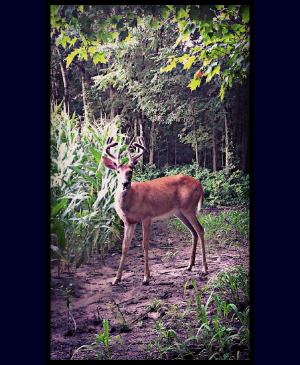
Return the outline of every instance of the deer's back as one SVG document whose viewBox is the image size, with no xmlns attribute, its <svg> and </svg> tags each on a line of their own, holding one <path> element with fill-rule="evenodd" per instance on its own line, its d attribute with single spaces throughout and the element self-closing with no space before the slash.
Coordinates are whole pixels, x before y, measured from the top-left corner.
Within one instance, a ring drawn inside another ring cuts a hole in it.
<svg viewBox="0 0 300 365">
<path fill-rule="evenodd" d="M 135 212 L 139 211 L 140 217 L 149 216 L 153 218 L 163 216 L 165 218 L 174 214 L 179 210 L 191 209 L 195 209 L 203 191 L 201 183 L 195 179 L 180 173 L 179 175 L 168 176 L 145 182 L 133 182 L 132 187 L 133 195 L 132 208 Z"/>
</svg>

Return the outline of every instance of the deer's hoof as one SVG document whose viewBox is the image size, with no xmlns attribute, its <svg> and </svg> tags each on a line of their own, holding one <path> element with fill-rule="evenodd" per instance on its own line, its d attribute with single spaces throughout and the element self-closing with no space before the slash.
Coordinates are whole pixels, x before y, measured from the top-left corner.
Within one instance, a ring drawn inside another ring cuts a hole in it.
<svg viewBox="0 0 300 365">
<path fill-rule="evenodd" d="M 203 275 L 207 275 L 208 273 L 208 268 L 207 267 L 202 269 L 202 273 Z"/>
<path fill-rule="evenodd" d="M 149 278 L 144 278 L 142 284 L 145 285 L 149 285 Z"/>
<path fill-rule="evenodd" d="M 114 286 L 118 285 L 121 280 L 120 278 L 115 278 L 113 282 L 112 283 L 113 287 Z"/>
<path fill-rule="evenodd" d="M 190 263 L 186 270 L 188 271 L 192 271 L 191 270 L 194 264 L 192 263 Z"/>
</svg>

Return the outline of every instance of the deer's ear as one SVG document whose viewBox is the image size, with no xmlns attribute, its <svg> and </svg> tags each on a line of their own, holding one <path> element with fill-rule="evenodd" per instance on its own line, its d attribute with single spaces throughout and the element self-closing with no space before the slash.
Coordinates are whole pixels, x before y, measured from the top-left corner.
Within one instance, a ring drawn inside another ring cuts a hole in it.
<svg viewBox="0 0 300 365">
<path fill-rule="evenodd" d="M 110 159 L 104 156 L 102 156 L 102 160 L 105 166 L 110 169 L 116 170 L 117 168 L 116 164 Z"/>
</svg>

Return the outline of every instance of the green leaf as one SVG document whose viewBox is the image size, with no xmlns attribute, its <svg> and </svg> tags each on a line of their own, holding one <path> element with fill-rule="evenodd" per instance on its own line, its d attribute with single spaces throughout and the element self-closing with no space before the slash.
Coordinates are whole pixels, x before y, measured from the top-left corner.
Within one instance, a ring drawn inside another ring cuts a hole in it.
<svg viewBox="0 0 300 365">
<path fill-rule="evenodd" d="M 71 40 L 69 40 L 70 45 L 72 46 L 76 43 L 77 39 L 77 37 L 75 37 Z"/>
<path fill-rule="evenodd" d="M 76 172 L 83 177 L 88 180 L 89 183 L 93 185 L 96 190 L 98 187 L 97 181 L 93 179 L 86 173 L 85 173 L 82 171 L 77 167 L 73 166 L 69 166 L 69 168 Z"/>
<path fill-rule="evenodd" d="M 179 342 L 178 337 L 175 331 L 171 329 L 169 330 L 168 331 L 168 336 L 170 334 L 174 337 L 177 342 Z"/>
<path fill-rule="evenodd" d="M 96 51 L 95 47 L 92 46 L 88 48 L 88 51 L 92 56 Z"/>
<path fill-rule="evenodd" d="M 118 33 L 116 32 L 111 33 L 109 34 L 111 39 L 113 40 L 117 38 L 118 37 Z M 105 62 L 102 63 L 106 63 L 106 59 Z"/>
<path fill-rule="evenodd" d="M 221 86 L 220 93 L 219 95 L 221 99 L 221 101 L 223 100 L 226 86 L 226 82 L 224 81 Z"/>
<path fill-rule="evenodd" d="M 55 233 L 58 239 L 58 245 L 61 251 L 62 253 L 65 247 L 65 235 L 64 228 L 60 222 L 59 220 L 55 219 L 55 221 L 52 227 L 51 232 Z"/>
<path fill-rule="evenodd" d="M 174 61 L 172 61 L 171 64 L 161 70 L 161 74 L 162 73 L 166 71 L 171 71 L 175 66 L 176 68 L 176 62 Z"/>
<path fill-rule="evenodd" d="M 189 69 L 192 65 L 195 59 L 195 56 L 191 56 L 193 57 L 190 57 L 188 61 L 185 63 L 183 68 L 185 69 Z"/>
<path fill-rule="evenodd" d="M 70 64 L 73 60 L 75 56 L 79 53 L 79 49 L 74 50 L 72 53 L 69 54 L 65 60 L 67 61 L 66 67 L 68 68 Z"/>
<path fill-rule="evenodd" d="M 206 82 L 209 82 L 213 76 L 212 73 L 210 73 L 207 75 Z"/>
<path fill-rule="evenodd" d="M 166 5 L 171 11 L 175 11 L 174 7 L 171 5 Z"/>
<path fill-rule="evenodd" d="M 85 59 L 87 62 L 87 53 L 85 48 L 80 48 L 79 51 L 80 59 Z"/>
<path fill-rule="evenodd" d="M 53 15 L 57 14 L 57 13 L 59 9 L 59 5 L 51 5 L 50 7 L 50 11 L 51 15 Z"/>
<path fill-rule="evenodd" d="M 162 7 L 161 5 L 159 9 L 161 13 L 161 14 L 164 19 L 167 19 L 170 12 L 163 4 Z"/>
<path fill-rule="evenodd" d="M 76 261 L 76 268 L 79 268 L 81 265 L 85 260 L 87 256 L 86 248 L 86 246 L 82 252 L 81 257 L 80 256 L 79 260 Z"/>
<path fill-rule="evenodd" d="M 55 217 L 59 212 L 65 205 L 67 203 L 68 199 L 62 199 L 59 204 L 58 204 L 52 209 L 51 214 L 50 213 L 51 218 Z"/>
<path fill-rule="evenodd" d="M 94 168 L 89 166 L 85 166 L 87 169 L 91 171 L 96 173 L 97 169 L 98 168 Z"/>
<path fill-rule="evenodd" d="M 89 148 L 94 158 L 97 165 L 98 165 L 101 159 L 101 154 L 96 150 L 92 147 L 90 146 Z"/>
<path fill-rule="evenodd" d="M 202 50 L 199 56 L 198 57 L 199 59 L 204 58 L 206 58 L 207 57 L 206 52 L 206 50 Z"/>
<path fill-rule="evenodd" d="M 194 280 L 192 278 L 191 280 L 192 284 L 196 292 L 198 291 L 197 285 L 196 284 Z"/>
<path fill-rule="evenodd" d="M 67 259 L 65 257 L 62 252 L 62 251 L 59 247 L 52 245 L 51 244 L 51 249 L 57 253 L 62 259 L 64 261 L 67 263 L 68 263 Z"/>
<path fill-rule="evenodd" d="M 62 45 L 65 49 L 66 48 L 66 44 L 67 42 L 70 43 L 71 41 L 69 37 L 64 35 L 62 39 Z"/>
<path fill-rule="evenodd" d="M 236 24 L 232 24 L 231 27 L 234 31 L 237 31 L 238 30 L 240 25 Z"/>
<path fill-rule="evenodd" d="M 223 71 L 222 74 L 223 79 L 226 78 L 224 77 L 230 73 L 229 69 L 227 69 Z"/>
<path fill-rule="evenodd" d="M 181 8 L 180 8 L 177 13 L 175 17 L 176 17 L 176 20 L 180 20 L 179 19 L 188 17 L 188 13 L 185 9 Z"/>
<path fill-rule="evenodd" d="M 95 53 L 93 56 L 93 61 L 95 65 L 99 62 L 104 63 L 106 63 L 106 59 L 104 53 Z"/>
<path fill-rule="evenodd" d="M 250 19 L 250 10 L 249 5 L 242 5 L 240 9 L 240 10 L 242 17 L 242 21 L 246 23 L 248 23 Z"/>
<path fill-rule="evenodd" d="M 159 24 L 157 20 L 153 20 L 153 18 L 150 22 L 150 26 L 154 27 L 156 30 L 157 30 L 159 26 Z"/>
<path fill-rule="evenodd" d="M 183 30 L 187 22 L 186 20 L 181 20 L 183 21 L 179 21 L 178 23 L 181 31 Z"/>
<path fill-rule="evenodd" d="M 212 74 L 212 76 L 216 74 L 219 74 L 220 72 L 220 65 L 218 65 L 214 70 Z"/>
<path fill-rule="evenodd" d="M 201 80 L 200 78 L 196 80 L 194 79 L 193 78 L 188 86 L 189 88 L 190 86 L 191 91 L 195 90 L 196 88 L 200 86 Z"/>
</svg>

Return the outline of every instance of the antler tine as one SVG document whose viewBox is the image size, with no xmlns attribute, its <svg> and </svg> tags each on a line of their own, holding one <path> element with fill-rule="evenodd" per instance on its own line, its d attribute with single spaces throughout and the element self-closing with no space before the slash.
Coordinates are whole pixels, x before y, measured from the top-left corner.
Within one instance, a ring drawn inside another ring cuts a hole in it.
<svg viewBox="0 0 300 365">
<path fill-rule="evenodd" d="M 137 142 L 133 143 L 134 146 L 139 148 L 144 149 L 147 151 L 147 149 L 145 145 L 144 139 L 143 137 L 139 137 L 137 138 L 138 142 L 137 144 Z"/>
<path fill-rule="evenodd" d="M 118 142 L 115 142 L 111 143 L 113 139 L 113 137 L 108 137 L 106 141 L 106 145 L 105 150 L 108 156 L 110 156 L 113 160 L 117 161 L 117 164 L 120 165 L 120 158 L 121 146 L 119 149 L 117 155 L 117 157 L 113 156 L 110 152 L 110 148 L 115 146 L 118 145 Z"/>
<path fill-rule="evenodd" d="M 146 149 L 145 144 L 143 137 L 139 137 L 137 138 L 138 144 L 137 142 L 133 143 L 133 146 L 137 147 L 141 149 L 142 149 L 142 151 L 136 155 L 131 159 L 134 164 L 135 164 L 135 163 L 139 157 L 143 154 L 145 149 Z"/>
</svg>

